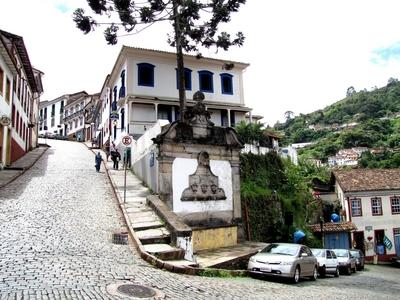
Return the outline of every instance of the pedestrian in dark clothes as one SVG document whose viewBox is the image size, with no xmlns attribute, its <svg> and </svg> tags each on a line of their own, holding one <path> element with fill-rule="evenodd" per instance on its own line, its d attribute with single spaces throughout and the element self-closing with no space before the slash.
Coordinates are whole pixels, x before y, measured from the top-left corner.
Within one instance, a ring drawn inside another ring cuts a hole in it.
<svg viewBox="0 0 400 300">
<path fill-rule="evenodd" d="M 103 160 L 101 155 L 100 152 L 98 152 L 95 157 L 95 167 L 97 172 L 101 171 L 100 170 L 100 166 L 102 161 Z"/>
<path fill-rule="evenodd" d="M 119 149 L 115 149 L 115 151 L 111 152 L 111 158 L 113 162 L 113 169 L 118 170 L 118 166 L 120 159 L 121 161 L 121 156 L 118 150 Z"/>
</svg>

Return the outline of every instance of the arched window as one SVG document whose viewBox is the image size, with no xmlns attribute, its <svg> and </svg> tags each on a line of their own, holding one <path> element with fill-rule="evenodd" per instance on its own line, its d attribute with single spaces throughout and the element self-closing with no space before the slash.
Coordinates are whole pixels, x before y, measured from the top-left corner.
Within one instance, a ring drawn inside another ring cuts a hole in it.
<svg viewBox="0 0 400 300">
<path fill-rule="evenodd" d="M 221 93 L 223 94 L 227 94 L 232 95 L 233 93 L 233 79 L 232 81 L 233 75 L 226 73 L 222 73 L 224 74 L 220 74 L 221 80 Z"/>
<path fill-rule="evenodd" d="M 138 65 L 137 63 L 138 69 L 138 84 L 139 86 L 143 86 L 154 87 L 154 70 L 155 66 L 151 64 L 147 63 L 139 63 Z"/>
<path fill-rule="evenodd" d="M 201 92 L 205 92 L 212 93 L 214 92 L 213 85 L 213 73 L 209 71 L 203 70 L 198 72 L 199 76 L 199 88 Z"/>
<path fill-rule="evenodd" d="M 185 68 L 184 71 L 185 89 L 186 90 L 192 90 L 192 80 L 191 76 L 192 70 Z M 176 70 L 176 77 L 177 89 L 179 89 L 179 76 L 177 68 Z"/>
</svg>

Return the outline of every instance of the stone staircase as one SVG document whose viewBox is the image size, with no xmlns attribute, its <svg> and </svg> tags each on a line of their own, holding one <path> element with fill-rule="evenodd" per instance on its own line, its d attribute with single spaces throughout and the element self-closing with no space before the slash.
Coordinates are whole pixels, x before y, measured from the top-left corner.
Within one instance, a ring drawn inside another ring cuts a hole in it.
<svg viewBox="0 0 400 300">
<path fill-rule="evenodd" d="M 131 172 L 127 171 L 127 185 L 125 202 L 123 202 L 124 196 L 124 171 L 120 170 L 113 170 L 111 164 L 109 167 L 109 174 L 113 181 L 116 190 L 122 203 L 121 203 L 127 216 L 128 224 L 133 230 L 146 252 L 164 261 L 177 266 L 197 266 L 195 262 L 188 261 L 184 259 L 185 252 L 183 249 L 171 246 L 172 242 L 171 233 L 166 227 L 164 223 L 157 214 L 146 202 L 146 197 L 151 194 L 148 189 L 143 186 L 141 181 Z"/>
</svg>

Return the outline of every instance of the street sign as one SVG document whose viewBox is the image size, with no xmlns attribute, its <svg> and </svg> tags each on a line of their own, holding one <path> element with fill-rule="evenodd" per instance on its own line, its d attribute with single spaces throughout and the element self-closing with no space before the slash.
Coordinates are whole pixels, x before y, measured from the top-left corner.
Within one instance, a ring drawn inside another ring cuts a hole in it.
<svg viewBox="0 0 400 300">
<path fill-rule="evenodd" d="M 129 136 L 124 136 L 122 139 L 122 141 L 123 145 L 128 146 L 130 146 L 132 142 L 132 138 Z"/>
</svg>

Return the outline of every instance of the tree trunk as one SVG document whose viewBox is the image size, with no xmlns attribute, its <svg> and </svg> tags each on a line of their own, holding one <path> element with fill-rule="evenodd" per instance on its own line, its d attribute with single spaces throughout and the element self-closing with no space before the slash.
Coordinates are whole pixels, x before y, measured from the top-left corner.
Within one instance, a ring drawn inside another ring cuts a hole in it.
<svg viewBox="0 0 400 300">
<path fill-rule="evenodd" d="M 184 63 L 183 54 L 181 40 L 181 36 L 182 34 L 180 24 L 180 17 L 178 9 L 180 4 L 180 0 L 174 0 L 173 3 L 173 11 L 175 20 L 174 24 L 175 32 L 175 40 L 177 55 L 177 61 L 178 83 L 179 94 L 180 112 L 180 121 L 184 122 L 185 118 L 184 116 L 186 109 L 186 101 L 185 88 Z"/>
</svg>

